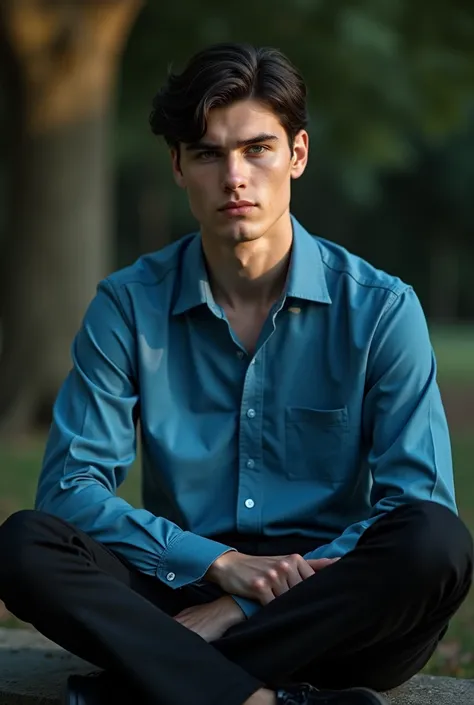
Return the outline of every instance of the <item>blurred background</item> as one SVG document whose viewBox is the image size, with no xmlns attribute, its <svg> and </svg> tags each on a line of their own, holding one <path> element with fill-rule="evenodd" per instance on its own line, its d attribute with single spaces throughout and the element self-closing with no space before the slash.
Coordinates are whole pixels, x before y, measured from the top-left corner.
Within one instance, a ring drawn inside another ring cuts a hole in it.
<svg viewBox="0 0 474 705">
<path fill-rule="evenodd" d="M 173 185 L 166 148 L 151 133 L 147 123 L 152 99 L 171 66 L 178 71 L 191 53 L 212 42 L 229 39 L 281 48 L 301 70 L 309 87 L 311 155 L 306 175 L 294 185 L 293 212 L 310 231 L 339 243 L 415 286 L 428 318 L 439 367 L 439 380 L 451 428 L 460 514 L 474 528 L 474 152 L 474 4 L 461 0 L 264 0 L 225 7 L 221 0 L 147 0 L 0 0 L 0 521 L 18 508 L 31 507 L 53 400 L 70 366 L 69 346 L 100 278 L 196 228 L 183 193 Z M 472 593 L 425 671 L 474 678 L 474 597 Z M 119 491 L 129 500 L 140 505 L 138 467 Z M 0 626 L 20 625 L 0 606 Z"/>
</svg>

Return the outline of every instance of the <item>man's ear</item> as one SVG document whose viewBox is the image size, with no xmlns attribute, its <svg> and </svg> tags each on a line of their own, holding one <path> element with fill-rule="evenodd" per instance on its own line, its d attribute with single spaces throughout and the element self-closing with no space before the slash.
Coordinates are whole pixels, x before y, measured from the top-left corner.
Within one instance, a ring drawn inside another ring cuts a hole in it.
<svg viewBox="0 0 474 705">
<path fill-rule="evenodd" d="M 186 188 L 185 180 L 182 171 L 180 161 L 180 152 L 179 148 L 170 148 L 170 154 L 172 165 L 173 176 L 178 186 L 182 188 Z"/>
<path fill-rule="evenodd" d="M 299 178 L 304 172 L 308 161 L 309 143 L 309 138 L 308 134 L 305 130 L 301 130 L 296 136 L 294 141 L 291 168 L 291 177 L 295 179 Z"/>
</svg>

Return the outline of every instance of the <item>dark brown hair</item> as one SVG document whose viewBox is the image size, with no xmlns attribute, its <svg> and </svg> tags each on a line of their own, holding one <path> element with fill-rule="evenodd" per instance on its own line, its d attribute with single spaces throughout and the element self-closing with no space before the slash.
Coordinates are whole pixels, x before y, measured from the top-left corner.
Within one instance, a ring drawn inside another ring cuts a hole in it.
<svg viewBox="0 0 474 705">
<path fill-rule="evenodd" d="M 261 101 L 274 111 L 286 132 L 292 150 L 295 135 L 307 125 L 306 87 L 302 77 L 286 56 L 276 49 L 235 43 L 220 43 L 209 47 L 194 55 L 180 74 L 169 74 L 167 83 L 155 96 L 149 122 L 154 134 L 163 136 L 170 147 L 179 148 L 179 143 L 193 143 L 199 141 L 206 132 L 208 115 L 211 108 L 227 106 L 239 100 L 254 99 Z"/>
</svg>

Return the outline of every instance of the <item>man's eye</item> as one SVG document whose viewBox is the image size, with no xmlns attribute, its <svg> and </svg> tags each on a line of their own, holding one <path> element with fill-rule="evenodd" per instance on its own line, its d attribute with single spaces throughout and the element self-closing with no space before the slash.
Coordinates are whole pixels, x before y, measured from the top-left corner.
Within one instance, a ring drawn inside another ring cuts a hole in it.
<svg viewBox="0 0 474 705">
<path fill-rule="evenodd" d="M 262 154 L 265 150 L 266 152 L 266 147 L 263 145 L 252 145 L 247 151 L 252 153 L 253 154 Z"/>
<path fill-rule="evenodd" d="M 214 158 L 217 156 L 217 152 L 212 150 L 208 150 L 200 152 L 199 152 L 197 156 L 197 159 L 205 161 L 206 160 Z"/>
</svg>

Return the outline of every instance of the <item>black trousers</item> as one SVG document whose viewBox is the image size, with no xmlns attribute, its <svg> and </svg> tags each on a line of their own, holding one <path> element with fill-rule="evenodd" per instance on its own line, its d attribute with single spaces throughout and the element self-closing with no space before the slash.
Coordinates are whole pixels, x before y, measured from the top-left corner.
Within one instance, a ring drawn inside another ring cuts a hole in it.
<svg viewBox="0 0 474 705">
<path fill-rule="evenodd" d="M 386 691 L 404 682 L 424 667 L 470 588 L 473 568 L 472 536 L 458 517 L 441 505 L 425 501 L 402 506 L 379 520 L 363 534 L 355 549 L 339 561 L 307 579 L 267 605 L 249 619 L 229 629 L 223 637 L 209 643 L 171 618 L 187 606 L 208 602 L 223 594 L 217 586 L 186 586 L 175 591 L 157 579 L 141 574 L 86 534 L 52 515 L 28 510 L 13 514 L 0 528 L 0 597 L 12 613 L 73 653 L 116 675 L 121 682 L 138 690 L 143 700 L 165 705 L 239 705 L 261 686 L 273 687 L 291 681 L 308 681 L 317 686 L 341 688 L 356 684 Z M 295 536 L 271 541 L 255 537 L 233 537 L 232 546 L 255 555 L 276 555 L 311 550 L 315 543 Z"/>
</svg>

